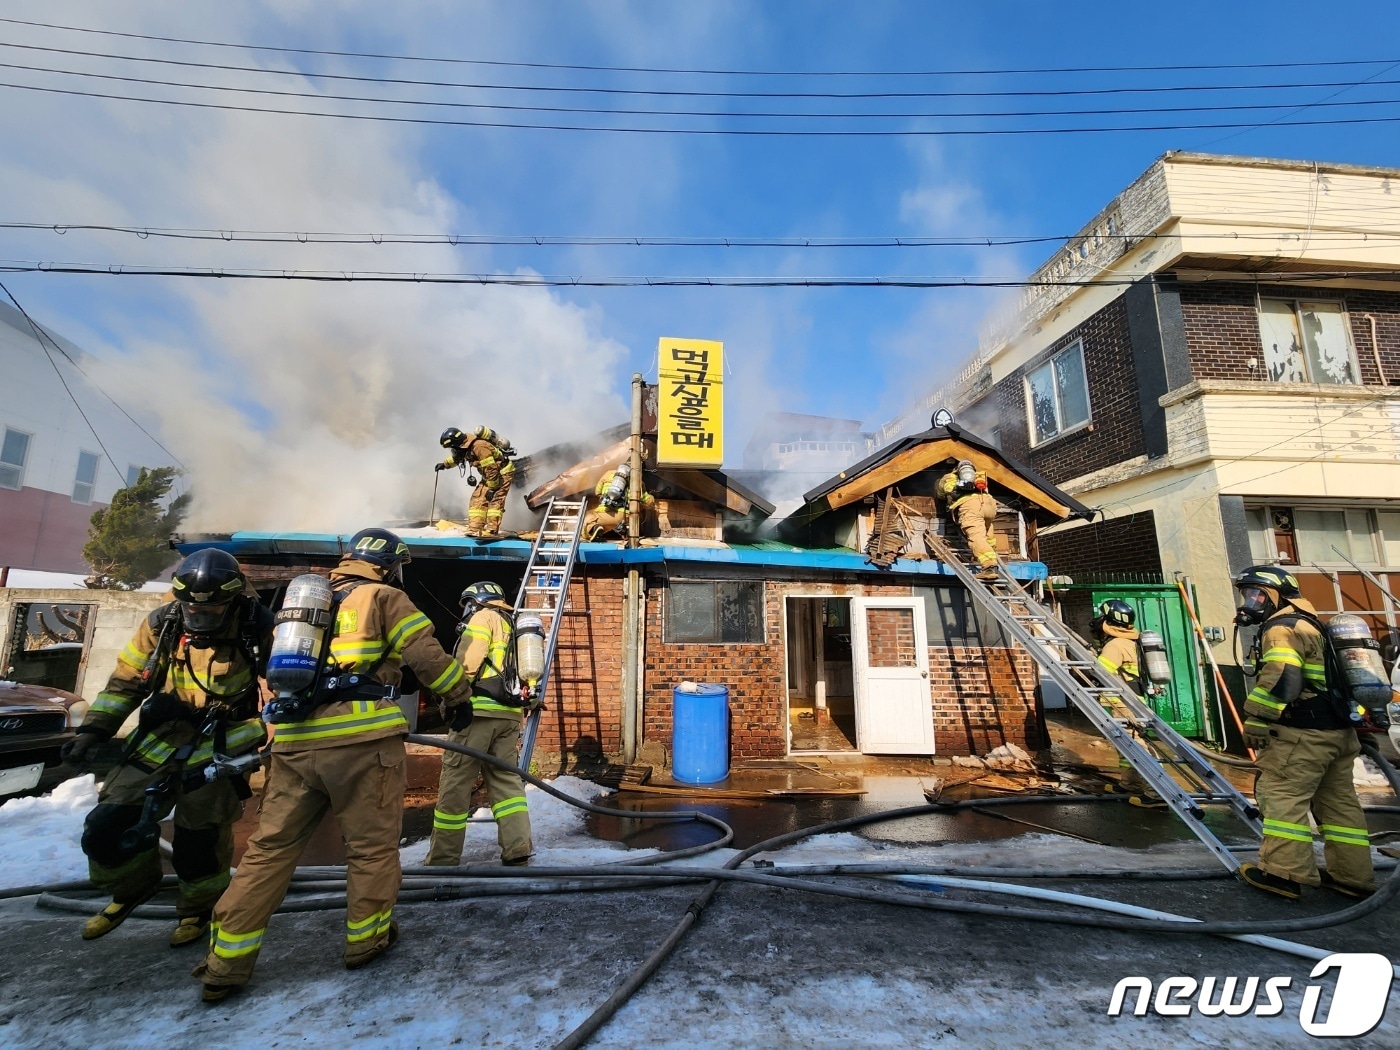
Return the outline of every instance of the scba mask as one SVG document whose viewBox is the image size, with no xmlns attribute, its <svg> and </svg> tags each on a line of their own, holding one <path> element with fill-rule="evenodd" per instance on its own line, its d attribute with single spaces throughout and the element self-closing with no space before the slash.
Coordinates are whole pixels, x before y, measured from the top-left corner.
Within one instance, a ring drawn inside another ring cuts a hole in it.
<svg viewBox="0 0 1400 1050">
<path fill-rule="evenodd" d="M 1277 603 L 1270 589 L 1249 585 L 1239 587 L 1240 600 L 1234 622 L 1239 626 L 1252 626 L 1262 623 L 1277 610 Z"/>
</svg>

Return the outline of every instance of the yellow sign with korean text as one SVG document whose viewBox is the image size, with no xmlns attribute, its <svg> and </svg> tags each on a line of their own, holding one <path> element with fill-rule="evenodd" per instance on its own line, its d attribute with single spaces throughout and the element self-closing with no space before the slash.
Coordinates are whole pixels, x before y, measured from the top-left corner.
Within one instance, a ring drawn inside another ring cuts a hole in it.
<svg viewBox="0 0 1400 1050">
<path fill-rule="evenodd" d="M 659 388 L 657 426 L 657 466 L 679 466 L 717 469 L 723 462 L 723 342 L 663 337 L 659 343 Z"/>
</svg>

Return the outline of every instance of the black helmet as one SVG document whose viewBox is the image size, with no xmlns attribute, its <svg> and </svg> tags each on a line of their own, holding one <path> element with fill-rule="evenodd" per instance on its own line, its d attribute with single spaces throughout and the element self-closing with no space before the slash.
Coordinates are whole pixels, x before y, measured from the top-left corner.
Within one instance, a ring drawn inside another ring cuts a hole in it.
<svg viewBox="0 0 1400 1050">
<path fill-rule="evenodd" d="M 1135 622 L 1135 611 L 1132 605 L 1123 599 L 1113 598 L 1099 604 L 1097 622 L 1106 624 L 1121 628 L 1132 628 Z"/>
<path fill-rule="evenodd" d="M 381 528 L 366 528 L 351 537 L 350 548 L 344 557 L 365 561 L 384 569 L 386 578 L 401 578 L 401 567 L 411 560 L 409 548 L 395 533 Z"/>
<path fill-rule="evenodd" d="M 1235 623 L 1240 626 L 1248 626 L 1261 623 L 1274 613 L 1282 601 L 1301 596 L 1297 580 L 1291 573 L 1271 565 L 1261 565 L 1247 568 L 1236 577 L 1232 584 L 1240 591 L 1241 603 L 1237 608 Z"/>
<path fill-rule="evenodd" d="M 501 602 L 506 602 L 505 593 L 501 586 L 491 581 L 480 581 L 467 586 L 461 594 L 460 602 L 464 609 L 469 605 L 484 606 L 494 601 Z"/>
<path fill-rule="evenodd" d="M 445 448 L 456 448 L 466 444 L 468 437 L 463 431 L 455 427 L 449 427 L 442 432 L 440 439 L 440 445 Z"/>
<path fill-rule="evenodd" d="M 246 578 L 238 562 L 230 553 L 214 548 L 206 548 L 191 554 L 181 562 L 172 579 L 172 590 L 182 609 L 185 630 L 192 638 L 205 637 L 218 633 L 227 622 L 236 599 L 243 595 L 247 587 Z"/>
</svg>

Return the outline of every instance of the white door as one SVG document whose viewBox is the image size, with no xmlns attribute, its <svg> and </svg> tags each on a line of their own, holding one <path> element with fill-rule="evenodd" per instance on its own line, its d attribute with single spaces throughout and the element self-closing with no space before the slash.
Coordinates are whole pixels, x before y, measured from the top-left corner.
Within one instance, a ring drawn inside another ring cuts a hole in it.
<svg viewBox="0 0 1400 1050">
<path fill-rule="evenodd" d="M 859 750 L 867 754 L 935 754 L 924 605 L 922 598 L 852 598 L 852 641 Z"/>
</svg>

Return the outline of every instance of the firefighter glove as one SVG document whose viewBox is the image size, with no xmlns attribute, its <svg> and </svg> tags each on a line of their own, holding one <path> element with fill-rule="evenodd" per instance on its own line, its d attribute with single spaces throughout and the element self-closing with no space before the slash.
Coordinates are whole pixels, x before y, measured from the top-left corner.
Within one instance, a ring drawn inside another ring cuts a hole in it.
<svg viewBox="0 0 1400 1050">
<path fill-rule="evenodd" d="M 107 738 L 100 731 L 79 729 L 76 737 L 62 746 L 60 753 L 61 760 L 65 763 L 73 765 L 81 765 L 86 759 L 86 755 L 92 750 L 104 742 Z"/>
<path fill-rule="evenodd" d="M 444 462 L 439 462 L 435 464 L 434 469 L 435 472 L 440 471 L 447 469 L 449 465 Z"/>
<path fill-rule="evenodd" d="M 1271 730 L 1268 724 L 1261 720 L 1252 718 L 1246 720 L 1243 725 L 1243 735 L 1245 746 L 1253 750 L 1259 751 L 1267 747 L 1271 739 Z"/>
<path fill-rule="evenodd" d="M 450 720 L 449 724 L 451 729 L 455 731 L 461 731 L 466 729 L 472 721 L 474 716 L 473 706 L 469 700 L 464 700 L 459 704 L 449 709 Z"/>
</svg>

